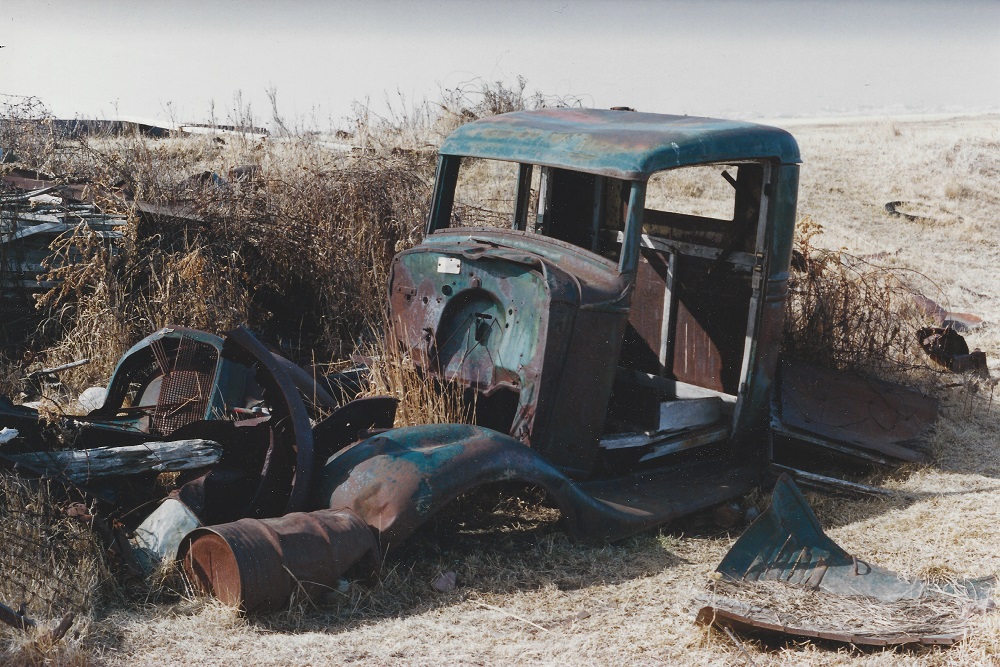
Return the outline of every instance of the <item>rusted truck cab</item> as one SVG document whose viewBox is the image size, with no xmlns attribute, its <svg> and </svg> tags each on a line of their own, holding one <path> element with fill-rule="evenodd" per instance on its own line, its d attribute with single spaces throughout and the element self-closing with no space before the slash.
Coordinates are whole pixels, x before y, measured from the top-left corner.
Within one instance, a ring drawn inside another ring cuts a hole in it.
<svg viewBox="0 0 1000 667">
<path fill-rule="evenodd" d="M 560 512 L 561 525 L 573 539 L 611 542 L 726 503 L 765 483 L 771 474 L 790 470 L 773 457 L 782 441 L 795 453 L 846 453 L 871 463 L 921 459 L 905 444 L 921 433 L 934 406 L 887 384 L 779 360 L 795 213 L 799 155 L 794 139 L 783 131 L 750 123 L 616 111 L 559 109 L 506 114 L 463 125 L 443 142 L 425 239 L 393 260 L 389 285 L 392 337 L 429 381 L 461 387 L 475 412 L 475 424 L 437 424 L 363 430 L 360 438 L 331 439 L 330 431 L 352 434 L 379 423 L 354 413 L 350 402 L 326 418 L 339 428 L 314 428 L 319 459 L 310 497 L 314 513 L 255 523 L 243 521 L 192 531 L 179 550 L 191 581 L 249 610 L 279 608 L 299 581 L 332 585 L 366 551 L 386 552 L 402 544 L 441 509 L 461 496 L 493 484 L 540 487 Z M 323 558 L 299 559 L 299 533 L 313 535 Z M 788 541 L 770 530 L 764 545 L 775 555 Z"/>
<path fill-rule="evenodd" d="M 427 375 L 461 383 L 475 392 L 477 423 L 513 436 L 576 480 L 627 467 L 661 465 L 672 455 L 692 452 L 747 463 L 764 461 L 769 399 L 781 332 L 795 214 L 799 156 L 796 140 L 783 130 L 742 122 L 608 110 L 555 109 L 499 115 L 459 127 L 442 145 L 425 240 L 395 257 L 389 286 L 393 334 Z"/>
</svg>

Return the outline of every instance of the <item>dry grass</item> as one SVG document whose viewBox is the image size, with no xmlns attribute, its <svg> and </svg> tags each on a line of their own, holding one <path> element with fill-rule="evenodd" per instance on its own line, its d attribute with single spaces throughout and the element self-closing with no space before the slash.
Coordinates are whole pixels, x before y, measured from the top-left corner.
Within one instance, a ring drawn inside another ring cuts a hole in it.
<svg viewBox="0 0 1000 667">
<path fill-rule="evenodd" d="M 107 574 L 100 544 L 87 522 L 68 517 L 64 511 L 67 502 L 46 482 L 39 482 L 4 473 L 0 477 L 0 524 L 4 526 L 0 543 L 0 560 L 4 565 L 4 576 L 0 581 L 0 600 L 11 606 L 26 602 L 29 616 L 57 620 L 66 611 L 87 612 Z M 37 572 L 46 572 L 46 579 L 37 578 Z"/>
<path fill-rule="evenodd" d="M 920 599 L 907 599 L 889 602 L 862 596 L 842 595 L 792 586 L 777 581 L 736 582 L 721 580 L 713 583 L 704 599 L 706 605 L 739 613 L 752 608 L 755 617 L 796 629 L 817 632 L 888 638 L 943 634 L 964 635 L 973 616 L 987 612 L 985 603 L 951 594 L 932 594 Z"/>
<path fill-rule="evenodd" d="M 370 347 L 372 353 L 370 367 L 371 371 L 369 387 L 365 391 L 365 395 L 382 396 L 394 396 L 399 400 L 395 422 L 396 427 L 438 423 L 469 423 L 472 417 L 472 406 L 466 402 L 464 389 L 455 384 L 446 384 L 428 380 L 395 341 L 385 340 Z"/>
<path fill-rule="evenodd" d="M 92 664 L 92 653 L 78 639 L 87 634 L 87 627 L 97 605 L 108 600 L 110 575 L 101 544 L 86 522 L 68 517 L 64 510 L 69 503 L 49 483 L 29 481 L 4 472 L 0 477 L 0 555 L 3 575 L 0 579 L 0 602 L 14 608 L 25 603 L 27 616 L 38 623 L 38 627 L 26 633 L 0 624 L 0 662 L 14 666 Z M 67 640 L 52 642 L 50 632 L 67 612 L 76 616 L 72 634 Z"/>
<path fill-rule="evenodd" d="M 201 187 L 189 192 L 156 192 L 162 184 L 152 180 L 143 186 L 158 201 L 183 202 L 204 222 L 134 216 L 129 235 L 115 255 L 84 234 L 62 240 L 60 252 L 88 259 L 53 270 L 63 285 L 44 296 L 40 304 L 47 311 L 45 363 L 53 365 L 84 357 L 103 360 L 62 378 L 72 394 L 107 377 L 115 360 L 142 335 L 170 323 L 219 332 L 246 322 L 295 359 L 343 357 L 354 349 L 365 322 L 381 316 L 388 264 L 395 252 L 418 241 L 428 193 L 428 163 L 423 157 L 325 155 L 315 146 L 304 144 L 259 145 L 256 155 L 230 155 L 230 166 L 242 159 L 255 159 L 260 168 L 260 181 L 234 184 L 222 189 Z M 138 150 L 128 156 L 138 174 L 156 164 L 184 159 L 184 152 L 169 144 L 157 149 L 167 155 L 151 156 Z M 189 173 L 209 165 L 197 163 L 187 166 Z M 156 177 L 168 181 L 169 168 Z M 211 167 L 225 173 L 217 161 Z"/>
<path fill-rule="evenodd" d="M 390 562 L 379 585 L 354 584 L 346 594 L 266 619 L 246 619 L 208 600 L 111 609 L 49 664 L 285 664 L 612 664 L 717 665 L 750 664 L 729 636 L 693 625 L 694 598 L 705 591 L 709 576 L 737 534 L 711 532 L 693 521 L 616 545 L 589 547 L 570 543 L 551 523 L 551 514 L 528 493 L 526 509 L 498 502 L 461 515 L 444 516 Z M 883 302 L 899 281 L 950 308 L 980 314 L 988 324 L 967 336 L 971 346 L 985 350 L 996 375 L 1000 356 L 1000 282 L 993 277 L 1000 258 L 996 177 L 1000 172 L 1000 118 L 951 121 L 799 125 L 793 129 L 804 155 L 799 210 L 823 228 L 809 243 L 840 253 L 835 261 L 822 260 L 836 296 L 838 280 L 856 286 L 859 272 L 876 282 L 874 304 L 885 314 L 906 314 L 906 307 Z M 410 215 L 419 220 L 429 179 L 424 157 L 394 156 L 387 149 L 395 139 L 375 140 L 378 121 L 368 118 L 368 143 L 375 156 L 331 156 L 310 142 L 218 145 L 208 140 L 172 141 L 131 149 L 136 163 L 162 166 L 152 185 L 135 182 L 155 197 L 165 196 L 169 185 L 201 168 L 222 172 L 257 154 L 265 183 L 281 183 L 285 199 L 263 187 L 206 205 L 214 223 L 194 235 L 164 228 L 164 259 L 139 283 L 149 303 L 161 303 L 168 284 L 171 296 L 185 293 L 183 270 L 213 261 L 213 272 L 234 270 L 240 285 L 276 285 L 277 273 L 291 271 L 298 287 L 320 281 L 328 264 L 343 274 L 415 241 Z M 833 539 L 864 559 L 906 574 L 940 580 L 1000 573 L 1000 540 L 994 535 L 1000 509 L 1000 414 L 992 385 L 948 375 L 960 387 L 937 387 L 944 413 L 932 439 L 935 465 L 899 470 L 878 480 L 897 493 L 876 501 L 809 496 Z M 755 665 L 1000 665 L 1000 616 L 975 618 L 973 637 L 953 648 L 860 652 L 793 643 L 776 647 L 743 641 Z M 309 305 L 329 309 L 337 321 L 302 323 L 294 344 L 319 341 L 331 355 L 349 348 L 346 337 L 361 331 L 367 309 L 355 307 L 383 288 L 373 281 L 336 283 L 343 293 L 309 297 Z M 225 232 L 221 220 L 232 218 L 241 235 L 308 261 L 309 270 L 285 264 L 271 274 L 248 246 L 231 246 L 236 232 Z M 915 359 L 907 331 L 882 327 L 878 345 L 843 366 L 869 364 L 888 340 L 894 359 Z M 279 316 L 265 307 L 258 289 L 224 297 L 266 331 Z M 386 386 L 420 388 L 403 358 L 379 371 Z M 410 115 L 396 138 L 416 147 L 434 134 Z M 65 314 L 65 329 L 102 318 L 100 303 L 115 297 L 92 297 L 93 309 Z M 888 216 L 882 205 L 896 199 L 913 203 L 926 218 L 914 221 Z M 358 224 L 385 231 L 395 241 L 372 248 L 363 235 L 350 235 Z M 445 571 L 457 572 L 458 586 L 450 593 L 436 593 L 429 584 Z M 136 315 L 123 318 L 122 331 L 148 330 L 156 317 Z M 344 202 L 358 173 L 367 175 L 354 205 Z M 448 421 L 463 410 L 458 405 L 432 410 Z M 61 153 L 49 162 L 72 166 L 86 161 Z M 104 163 L 108 182 L 126 161 Z M 329 252 L 342 246 L 351 249 L 342 265 Z M 420 417 L 406 401 L 400 424 Z M 88 345 L 88 325 L 81 325 L 78 337 L 59 335 Z M 857 329 L 841 311 L 841 333 Z M 846 256 L 869 258 L 861 266 L 843 261 Z M 831 292 L 813 291 L 829 305 Z M 302 235 L 281 228 L 283 219 Z"/>
</svg>

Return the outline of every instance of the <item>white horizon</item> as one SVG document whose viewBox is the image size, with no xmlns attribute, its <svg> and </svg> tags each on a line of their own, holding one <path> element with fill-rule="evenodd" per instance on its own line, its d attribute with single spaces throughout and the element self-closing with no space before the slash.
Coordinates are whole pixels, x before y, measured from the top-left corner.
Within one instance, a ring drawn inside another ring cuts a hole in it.
<svg viewBox="0 0 1000 667">
<path fill-rule="evenodd" d="M 61 118 L 143 119 L 151 124 L 209 122 L 213 103 L 220 124 L 237 116 L 235 96 L 251 108 L 258 125 L 268 125 L 272 114 L 265 91 L 276 89 L 280 114 L 293 123 L 332 129 L 352 115 L 353 104 L 368 102 L 376 114 L 399 112 L 469 82 L 528 80 L 527 91 L 580 99 L 586 107 L 630 106 L 646 111 L 760 120 L 842 117 L 997 113 L 1000 109 L 1000 3 L 968 0 L 945 4 L 915 1 L 822 3 L 769 0 L 765 2 L 617 2 L 550 0 L 479 3 L 329 2 L 177 2 L 125 6 L 105 0 L 84 3 L 7 1 L 8 29 L 0 33 L 0 104 L 31 95 Z"/>
</svg>

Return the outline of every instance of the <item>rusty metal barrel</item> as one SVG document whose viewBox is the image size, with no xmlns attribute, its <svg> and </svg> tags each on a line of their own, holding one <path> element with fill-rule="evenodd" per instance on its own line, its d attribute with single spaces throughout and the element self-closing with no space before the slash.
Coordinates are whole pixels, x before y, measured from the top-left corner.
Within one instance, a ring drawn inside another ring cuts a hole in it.
<svg viewBox="0 0 1000 667">
<path fill-rule="evenodd" d="M 355 564 L 369 572 L 377 568 L 379 553 L 373 532 L 359 516 L 350 510 L 322 510 L 309 513 L 292 513 L 279 518 L 262 520 L 244 519 L 231 523 L 195 529 L 184 538 L 178 556 L 189 579 L 197 588 L 249 613 L 273 611 L 285 608 L 296 589 L 312 596 L 335 589 L 339 580 Z"/>
</svg>

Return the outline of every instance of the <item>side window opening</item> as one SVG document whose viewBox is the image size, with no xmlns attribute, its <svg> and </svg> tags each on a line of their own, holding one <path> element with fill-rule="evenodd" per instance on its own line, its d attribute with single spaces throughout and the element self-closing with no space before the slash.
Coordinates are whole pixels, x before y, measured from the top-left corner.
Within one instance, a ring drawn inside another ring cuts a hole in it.
<svg viewBox="0 0 1000 667">
<path fill-rule="evenodd" d="M 670 403 L 687 398 L 716 396 L 723 401 L 722 416 L 728 414 L 739 390 L 744 365 L 750 313 L 753 306 L 753 273 L 758 261 L 756 251 L 760 226 L 765 163 L 686 167 L 653 174 L 647 185 L 639 263 L 626 334 L 619 363 L 626 376 L 641 380 L 616 383 L 609 416 L 610 427 L 640 430 L 660 428 Z"/>
<path fill-rule="evenodd" d="M 710 165 L 679 168 L 654 174 L 647 183 L 644 233 L 664 239 L 726 249 L 732 246 L 732 251 L 752 252 L 755 246 L 764 166 L 756 162 L 735 165 Z"/>
</svg>

